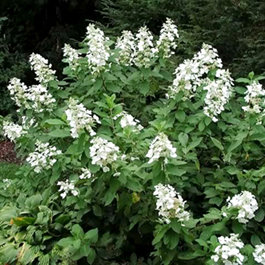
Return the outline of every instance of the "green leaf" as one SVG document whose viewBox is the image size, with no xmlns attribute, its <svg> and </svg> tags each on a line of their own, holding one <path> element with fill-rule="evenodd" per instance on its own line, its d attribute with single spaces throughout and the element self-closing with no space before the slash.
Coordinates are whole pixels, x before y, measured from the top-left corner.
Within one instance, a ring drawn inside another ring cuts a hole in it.
<svg viewBox="0 0 265 265">
<path fill-rule="evenodd" d="M 186 115 L 184 111 L 182 110 L 178 110 L 175 115 L 178 120 L 182 123 L 185 121 L 186 117 Z"/>
<path fill-rule="evenodd" d="M 254 219 L 258 222 L 259 222 L 263 221 L 265 213 L 263 209 L 261 208 L 260 208 L 255 212 L 255 216 Z"/>
<path fill-rule="evenodd" d="M 144 82 L 140 83 L 140 84 L 139 88 L 141 93 L 145 95 L 148 93 L 150 88 L 149 85 L 148 81 L 145 80 Z"/>
<path fill-rule="evenodd" d="M 77 224 L 75 224 L 72 228 L 71 233 L 75 238 L 80 238 L 81 240 L 84 236 L 84 232 L 81 226 Z"/>
<path fill-rule="evenodd" d="M 177 176 L 181 176 L 185 174 L 186 172 L 186 170 L 180 169 L 179 166 L 178 166 L 171 164 L 167 164 L 166 167 L 167 172 L 173 175 Z"/>
<path fill-rule="evenodd" d="M 224 148 L 220 141 L 215 138 L 211 137 L 211 139 L 214 145 L 222 151 L 224 150 Z"/>
<path fill-rule="evenodd" d="M 93 264 L 94 261 L 96 257 L 96 253 L 94 249 L 91 248 L 87 258 L 87 260 L 89 264 Z"/>
<path fill-rule="evenodd" d="M 193 149 L 199 145 L 200 145 L 201 142 L 203 138 L 201 137 L 199 138 L 198 138 L 191 142 L 191 143 L 187 148 L 188 150 L 192 150 Z"/>
<path fill-rule="evenodd" d="M 68 130 L 63 130 L 57 129 L 59 130 L 50 131 L 52 132 L 48 133 L 48 135 L 53 137 L 56 138 L 65 138 L 70 136 L 70 131 Z"/>
<path fill-rule="evenodd" d="M 178 137 L 178 139 L 183 147 L 186 147 L 188 142 L 189 137 L 188 136 L 188 135 L 184 133 L 180 133 Z"/>
<path fill-rule="evenodd" d="M 89 231 L 85 233 L 84 239 L 89 241 L 91 243 L 96 243 L 98 240 L 98 228 L 94 228 L 96 229 L 89 230 Z"/>
<path fill-rule="evenodd" d="M 235 80 L 237 83 L 243 83 L 250 84 L 251 81 L 247 78 L 239 78 Z"/>
<path fill-rule="evenodd" d="M 16 217 L 18 218 L 13 218 L 12 221 L 14 225 L 15 223 L 15 225 L 20 227 L 32 225 L 35 221 L 36 219 L 32 217 Z"/>
<path fill-rule="evenodd" d="M 44 122 L 50 125 L 67 125 L 65 122 L 59 119 L 49 119 Z"/>
<path fill-rule="evenodd" d="M 158 232 L 155 236 L 154 240 L 152 241 L 152 245 L 156 245 L 159 241 L 160 242 L 163 237 L 168 230 L 170 228 L 167 226 L 163 226 Z"/>
<path fill-rule="evenodd" d="M 251 236 L 251 244 L 254 246 L 261 244 L 261 241 L 258 235 L 254 234 Z"/>
</svg>

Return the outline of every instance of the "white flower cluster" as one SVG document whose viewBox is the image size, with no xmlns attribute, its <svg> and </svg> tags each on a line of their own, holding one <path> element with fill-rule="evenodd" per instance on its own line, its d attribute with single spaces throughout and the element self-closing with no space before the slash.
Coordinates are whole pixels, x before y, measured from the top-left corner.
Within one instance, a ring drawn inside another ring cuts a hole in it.
<svg viewBox="0 0 265 265">
<path fill-rule="evenodd" d="M 165 185 L 159 184 L 155 186 L 155 190 L 153 194 L 157 199 L 156 205 L 156 209 L 159 211 L 159 215 L 162 216 L 161 221 L 168 223 L 170 223 L 170 219 L 175 218 L 176 218 L 181 222 L 188 221 L 190 216 L 189 212 L 185 211 L 185 202 L 178 192 L 176 192 L 172 186 L 168 185 Z"/>
<path fill-rule="evenodd" d="M 167 159 L 168 157 L 175 158 L 177 157 L 176 151 L 177 151 L 168 138 L 164 133 L 160 133 L 159 135 L 155 137 L 155 138 L 151 143 L 149 150 L 146 156 L 147 157 L 151 160 L 148 161 L 149 164 L 153 162 L 153 161 L 157 161 L 160 157 L 162 157 L 166 158 L 165 162 L 167 162 Z"/>
<path fill-rule="evenodd" d="M 27 134 L 27 130 L 31 127 L 32 127 L 35 121 L 34 119 L 30 119 L 30 121 L 27 116 L 22 116 L 22 125 L 19 125 L 9 121 L 3 121 L 3 127 L 4 135 L 12 141 L 14 141 L 24 135 Z"/>
<path fill-rule="evenodd" d="M 51 111 L 53 108 L 54 104 L 56 101 L 48 91 L 47 87 L 46 87 L 41 84 L 37 85 L 34 85 L 30 87 L 29 87 L 28 91 L 27 98 L 32 103 L 29 109 L 33 109 L 36 112 L 42 112 L 45 110 Z"/>
<path fill-rule="evenodd" d="M 116 120 L 120 117 L 121 117 L 120 122 L 121 127 L 124 128 L 128 126 L 131 126 L 136 128 L 132 131 L 136 131 L 135 132 L 142 130 L 143 128 L 143 127 L 140 123 L 140 121 L 136 119 L 131 115 L 126 112 L 127 111 L 122 111 L 122 112 L 115 116 L 113 119 Z"/>
<path fill-rule="evenodd" d="M 3 127 L 4 135 L 12 141 L 14 141 L 18 138 L 19 138 L 27 133 L 27 132 L 22 126 L 9 121 L 4 121 L 3 123 Z"/>
<path fill-rule="evenodd" d="M 153 37 L 151 33 L 147 28 L 146 26 L 142 27 L 141 27 L 136 35 L 136 48 L 134 54 L 133 53 L 134 62 L 137 67 L 142 68 L 142 67 L 146 68 L 150 67 L 153 59 L 157 56 L 157 52 L 158 52 L 157 48 L 154 48 L 153 39 Z"/>
<path fill-rule="evenodd" d="M 163 58 L 169 58 L 175 52 L 171 51 L 177 47 L 176 40 L 179 37 L 177 27 L 171 19 L 167 18 L 166 22 L 163 25 L 161 30 L 159 39 L 155 46 L 153 42 L 153 37 L 151 33 L 146 26 L 140 28 L 135 38 L 131 31 L 123 31 L 122 36 L 117 38 L 116 45 L 116 49 L 119 49 L 119 56 L 117 60 L 118 63 L 128 66 L 134 64 L 138 67 L 142 67 L 146 68 L 150 67 L 153 59 L 157 58 L 159 51 Z"/>
<path fill-rule="evenodd" d="M 69 45 L 70 44 L 65 44 L 63 50 L 63 56 L 65 57 L 65 61 L 69 64 L 69 66 L 72 71 L 76 71 L 77 68 L 79 64 L 78 65 L 78 61 L 80 53 Z"/>
<path fill-rule="evenodd" d="M 236 195 L 231 198 L 229 197 L 227 200 L 228 204 L 227 208 L 238 209 L 238 214 L 236 218 L 241 223 L 246 223 L 255 216 L 254 212 L 258 209 L 258 204 L 256 200 L 254 195 L 248 191 L 242 191 L 240 194 Z"/>
<path fill-rule="evenodd" d="M 105 43 L 110 39 L 104 36 L 104 32 L 98 28 L 96 28 L 94 24 L 90 24 L 87 28 L 86 41 L 87 39 L 88 50 L 87 54 L 88 64 L 89 69 L 92 71 L 92 74 L 97 74 L 106 69 L 107 61 L 110 56 L 110 49 L 108 45 Z"/>
<path fill-rule="evenodd" d="M 31 65 L 31 69 L 35 71 L 36 77 L 37 75 L 36 80 L 40 82 L 42 85 L 46 86 L 50 81 L 55 80 L 55 70 L 52 70 L 51 67 L 52 67 L 51 64 L 49 64 L 47 59 L 43 58 L 42 56 L 38 54 L 32 53 L 30 56 L 30 57 L 29 61 Z"/>
<path fill-rule="evenodd" d="M 74 181 L 71 181 L 67 180 L 65 181 L 60 181 L 56 184 L 61 187 L 60 188 L 58 191 L 61 192 L 60 196 L 64 199 L 67 195 L 70 191 L 71 192 L 73 196 L 77 196 L 79 193 L 79 191 L 75 188 Z"/>
<path fill-rule="evenodd" d="M 196 54 L 194 56 L 192 60 L 186 60 L 181 64 L 178 67 L 175 71 L 176 78 L 174 80 L 172 86 L 169 87 L 169 95 L 167 96 L 174 98 L 176 94 L 180 91 L 184 91 L 184 99 L 189 98 L 193 96 L 192 92 L 195 92 L 198 86 L 202 85 L 202 80 L 199 79 L 206 74 L 212 69 L 217 68 L 221 68 L 222 64 L 221 60 L 218 56 L 217 50 L 212 47 L 211 45 L 203 44 L 202 49 Z"/>
<path fill-rule="evenodd" d="M 82 103 L 78 105 L 78 101 L 73 99 L 74 98 L 70 98 L 69 101 L 69 107 L 65 112 L 67 116 L 67 120 L 68 120 L 71 127 L 71 135 L 73 138 L 77 138 L 79 133 L 83 129 L 87 129 L 91 136 L 97 135 L 96 134 L 92 128 L 92 127 L 95 123 L 99 123 L 100 124 L 99 118 L 95 115 L 93 115 L 91 111 L 86 109 Z"/>
<path fill-rule="evenodd" d="M 225 104 L 228 103 L 229 100 L 232 94 L 232 90 L 233 80 L 228 70 L 218 69 L 216 72 L 216 77 L 219 78 L 215 80 L 208 83 L 203 89 L 207 91 L 207 93 L 204 102 L 206 106 L 204 108 L 204 114 L 209 117 L 215 122 L 219 121 L 218 120 L 217 117 L 224 109 Z"/>
<path fill-rule="evenodd" d="M 41 85 L 34 85 L 30 87 L 28 87 L 18 79 L 14 78 L 10 80 L 10 84 L 8 86 L 12 99 L 16 102 L 17 106 L 22 107 L 22 106 L 26 108 L 27 109 L 32 109 L 37 112 L 42 112 L 44 109 L 51 110 L 55 101 L 55 100 L 52 96 L 48 91 L 47 87 L 44 86 L 40 84 Z"/>
<path fill-rule="evenodd" d="M 90 179 L 92 176 L 91 172 L 89 172 L 91 171 L 85 168 L 82 168 L 81 170 L 83 173 L 78 177 L 81 179 Z"/>
<path fill-rule="evenodd" d="M 253 83 L 247 86 L 247 91 L 245 92 L 246 96 L 244 98 L 245 102 L 248 103 L 248 106 L 246 106 L 242 107 L 243 110 L 247 112 L 256 113 L 261 113 L 262 109 L 262 105 L 264 105 L 264 99 L 260 98 L 265 95 L 265 91 L 260 83 L 256 81 L 253 82 Z"/>
<path fill-rule="evenodd" d="M 3 189 L 6 190 L 11 184 L 11 180 L 9 179 L 3 179 L 3 181 L 5 185 Z"/>
<path fill-rule="evenodd" d="M 36 144 L 36 148 L 34 152 L 29 154 L 28 158 L 26 160 L 34 169 L 35 173 L 39 173 L 43 170 L 47 170 L 51 168 L 56 162 L 57 161 L 54 157 L 61 154 L 61 151 L 56 149 L 56 147 L 48 145 L 50 144 L 48 143 L 43 143 L 37 140 Z"/>
<path fill-rule="evenodd" d="M 96 137 L 91 140 L 92 145 L 93 144 L 90 148 L 90 155 L 92 159 L 92 164 L 98 165 L 102 168 L 104 172 L 108 172 L 110 170 L 108 166 L 107 165 L 112 163 L 117 160 L 118 156 L 119 149 L 116 145 L 111 142 L 107 141 L 107 140 L 100 137 Z"/>
<path fill-rule="evenodd" d="M 133 55 L 135 51 L 135 40 L 133 35 L 131 31 L 123 31 L 121 37 L 118 37 L 116 43 L 116 49 L 119 49 L 119 57 L 117 58 L 117 62 L 120 64 L 127 66 L 128 66 L 132 65 L 133 61 Z"/>
<path fill-rule="evenodd" d="M 165 23 L 164 23 L 160 32 L 159 40 L 157 42 L 157 47 L 160 53 L 162 54 L 163 58 L 168 58 L 175 53 L 171 50 L 176 49 L 177 46 L 176 41 L 179 37 L 178 31 L 177 27 L 171 19 L 167 18 Z"/>
<path fill-rule="evenodd" d="M 265 265 L 265 244 L 259 244 L 261 245 L 256 245 L 255 247 L 255 251 L 253 252 L 253 256 L 256 262 L 260 264 Z"/>
<path fill-rule="evenodd" d="M 244 256 L 240 253 L 240 249 L 244 247 L 244 246 L 243 242 L 239 239 L 237 234 L 230 234 L 230 237 L 226 237 L 222 236 L 218 238 L 220 245 L 217 246 L 214 251 L 216 253 L 210 257 L 213 261 L 217 263 L 219 261 L 223 262 L 223 264 L 228 265 L 239 265 L 243 264 Z"/>
<path fill-rule="evenodd" d="M 18 107 L 20 107 L 25 106 L 26 108 L 29 106 L 27 102 L 27 95 L 28 89 L 27 87 L 20 79 L 16 78 L 12 78 L 9 83 L 8 87 L 7 87 L 10 93 L 11 97 L 15 102 Z"/>
</svg>

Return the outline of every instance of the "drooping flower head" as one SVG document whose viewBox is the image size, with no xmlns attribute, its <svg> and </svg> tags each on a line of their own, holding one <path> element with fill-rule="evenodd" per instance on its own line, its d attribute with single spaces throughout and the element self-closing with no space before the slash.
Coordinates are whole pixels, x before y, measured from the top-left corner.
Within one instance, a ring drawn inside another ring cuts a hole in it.
<svg viewBox="0 0 265 265">
<path fill-rule="evenodd" d="M 222 67 L 222 62 L 218 55 L 217 50 L 211 46 L 206 44 L 203 44 L 202 49 L 198 53 L 194 55 L 193 59 L 189 60 L 190 59 L 186 60 L 176 68 L 175 73 L 176 77 L 173 81 L 173 84 L 169 87 L 169 91 L 168 96 L 174 98 L 176 94 L 183 90 L 184 94 L 184 99 L 192 98 L 197 89 L 204 81 L 205 77 L 211 69 L 217 69 Z"/>
<path fill-rule="evenodd" d="M 185 211 L 185 202 L 178 192 L 176 192 L 172 186 L 168 185 L 165 185 L 159 184 L 155 186 L 154 196 L 157 198 L 156 207 L 156 208 L 159 212 L 159 216 L 161 216 L 161 221 L 168 223 L 170 223 L 170 219 L 176 218 L 181 222 L 188 221 L 190 216 L 189 212 Z"/>
<path fill-rule="evenodd" d="M 29 60 L 31 67 L 31 69 L 35 71 L 36 76 L 36 80 L 40 82 L 43 86 L 47 86 L 47 84 L 51 81 L 56 79 L 55 74 L 55 70 L 52 70 L 51 67 L 52 67 L 51 64 L 49 64 L 48 60 L 44 58 L 40 55 L 38 54 L 32 53 Z"/>
<path fill-rule="evenodd" d="M 4 121 L 3 123 L 3 127 L 4 135 L 5 136 L 10 139 L 10 140 L 14 142 L 14 141 L 27 133 L 27 131 L 21 126 L 12 122 L 8 121 Z"/>
</svg>

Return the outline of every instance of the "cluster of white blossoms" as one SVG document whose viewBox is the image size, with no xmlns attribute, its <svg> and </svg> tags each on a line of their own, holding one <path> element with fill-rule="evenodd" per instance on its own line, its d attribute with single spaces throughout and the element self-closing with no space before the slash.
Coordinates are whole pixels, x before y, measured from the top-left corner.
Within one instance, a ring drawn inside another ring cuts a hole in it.
<svg viewBox="0 0 265 265">
<path fill-rule="evenodd" d="M 178 33 L 177 27 L 171 19 L 167 18 L 166 22 L 162 26 L 159 38 L 155 45 L 153 41 L 153 36 L 146 26 L 140 28 L 137 34 L 134 36 L 131 31 L 123 31 L 122 36 L 117 38 L 116 44 L 116 48 L 119 49 L 119 57 L 117 58 L 117 62 L 124 65 L 128 66 L 134 64 L 138 67 L 142 67 L 146 68 L 150 67 L 153 59 L 158 57 L 159 52 L 163 58 L 168 58 L 175 53 L 173 51 L 177 46 L 176 41 L 179 36 Z"/>
<path fill-rule="evenodd" d="M 265 244 L 259 244 L 261 245 L 257 245 L 256 244 L 255 249 L 253 253 L 253 256 L 256 262 L 260 264 L 265 265 Z"/>
<path fill-rule="evenodd" d="M 87 57 L 88 61 L 88 66 L 92 73 L 93 74 L 97 74 L 105 70 L 107 65 L 107 61 L 110 56 L 110 49 L 106 42 L 110 39 L 106 37 L 105 38 L 104 32 L 98 28 L 96 28 L 94 24 L 90 24 L 87 28 L 86 38 L 88 47 Z"/>
<path fill-rule="evenodd" d="M 50 144 L 48 143 L 43 143 L 39 141 L 37 141 L 35 145 L 36 145 L 36 148 L 34 152 L 29 154 L 29 155 L 26 160 L 34 169 L 35 173 L 39 173 L 43 170 L 47 170 L 51 168 L 56 162 L 57 161 L 54 157 L 61 154 L 62 153 L 61 151 L 56 149 L 56 147 L 48 145 Z"/>
<path fill-rule="evenodd" d="M 231 77 L 230 73 L 228 70 L 218 69 L 216 72 L 216 77 L 217 79 L 208 83 L 203 89 L 207 91 L 207 93 L 204 102 L 206 106 L 204 108 L 204 114 L 209 117 L 215 122 L 219 121 L 218 120 L 217 117 L 224 109 L 225 104 L 228 103 L 229 100 L 232 94 L 232 90 L 233 80 Z"/>
<path fill-rule="evenodd" d="M 11 180 L 9 179 L 3 179 L 4 185 L 6 185 L 2 188 L 5 190 L 11 185 Z"/>
<path fill-rule="evenodd" d="M 14 141 L 18 138 L 19 138 L 27 133 L 27 132 L 22 126 L 9 121 L 4 121 L 3 123 L 3 127 L 4 135 L 12 141 Z"/>
<path fill-rule="evenodd" d="M 157 47 L 158 51 L 162 54 L 163 58 L 168 58 L 175 53 L 174 52 L 173 50 L 176 49 L 177 46 L 176 41 L 179 37 L 178 31 L 177 27 L 171 19 L 167 18 L 165 23 L 164 23 L 160 32 L 159 40 L 157 42 Z"/>
<path fill-rule="evenodd" d="M 19 125 L 13 122 L 9 121 L 3 121 L 3 129 L 4 135 L 12 141 L 14 141 L 24 135 L 27 134 L 28 129 L 33 126 L 33 125 L 35 122 L 34 118 L 29 120 L 27 116 L 22 116 L 22 125 Z"/>
<path fill-rule="evenodd" d="M 167 158 L 171 157 L 172 158 L 176 158 L 177 156 L 176 152 L 177 150 L 172 144 L 168 138 L 164 133 L 160 133 L 160 134 L 156 136 L 154 140 L 152 141 L 148 152 L 146 156 L 147 157 L 151 160 L 148 161 L 149 164 L 155 161 L 159 160 L 160 157 L 162 157 L 166 158 L 165 162 L 167 163 Z"/>
<path fill-rule="evenodd" d="M 8 87 L 7 87 L 10 93 L 11 97 L 15 102 L 18 107 L 24 107 L 29 108 L 29 105 L 27 101 L 28 88 L 27 87 L 20 79 L 16 78 L 12 78 L 9 83 Z"/>
<path fill-rule="evenodd" d="M 127 66 L 129 66 L 133 64 L 133 55 L 135 51 L 135 39 L 131 31 L 123 31 L 121 36 L 117 38 L 116 45 L 115 49 L 119 49 L 119 57 L 117 58 L 117 62 L 120 64 Z"/>
<path fill-rule="evenodd" d="M 128 114 L 126 111 L 122 111 L 122 112 L 115 116 L 113 119 L 116 120 L 120 117 L 121 117 L 120 122 L 121 127 L 124 128 L 129 126 L 136 127 L 134 128 L 136 129 L 132 130 L 136 132 L 142 130 L 143 128 L 143 126 L 141 125 L 139 120 L 135 119 L 132 115 Z"/>
<path fill-rule="evenodd" d="M 230 265 L 239 265 L 243 264 L 244 256 L 240 253 L 240 249 L 244 247 L 244 246 L 243 242 L 239 239 L 237 234 L 230 234 L 230 237 L 226 237 L 222 236 L 219 237 L 218 240 L 220 244 L 214 250 L 215 254 L 211 256 L 211 259 L 216 263 L 221 261 L 223 264 Z"/>
<path fill-rule="evenodd" d="M 91 140 L 92 145 L 90 148 L 90 155 L 92 159 L 92 164 L 98 165 L 102 168 L 104 172 L 108 172 L 110 170 L 108 166 L 107 165 L 111 164 L 115 161 L 116 161 L 118 157 L 119 147 L 103 138 L 99 137 L 96 137 Z"/>
<path fill-rule="evenodd" d="M 10 84 L 8 86 L 12 99 L 15 101 L 17 106 L 19 107 L 23 107 L 27 109 L 32 109 L 36 112 L 41 112 L 45 109 L 48 110 L 52 110 L 53 106 L 56 101 L 48 91 L 47 87 L 41 84 L 28 87 L 18 79 L 14 78 L 10 80 Z"/>
<path fill-rule="evenodd" d="M 50 81 L 55 80 L 55 70 L 52 70 L 51 67 L 52 67 L 51 64 L 49 64 L 48 60 L 44 58 L 41 55 L 33 53 L 30 56 L 30 57 L 29 61 L 31 65 L 31 69 L 35 71 L 36 77 L 37 75 L 36 80 L 40 82 L 42 85 L 46 86 Z"/>
<path fill-rule="evenodd" d="M 263 96 L 265 96 L 265 91 L 260 83 L 256 81 L 253 82 L 253 83 L 247 86 L 247 91 L 245 92 L 246 96 L 244 98 L 245 102 L 249 104 L 248 105 L 241 108 L 244 110 L 244 111 L 254 113 L 260 113 L 263 111 L 264 103 L 264 98 L 262 99 Z"/>
<path fill-rule="evenodd" d="M 83 172 L 79 177 L 79 179 L 89 179 L 93 176 L 92 175 L 89 169 L 85 168 L 82 168 L 81 171 Z"/>
<path fill-rule="evenodd" d="M 79 64 L 78 65 L 78 61 L 80 53 L 69 45 L 70 44 L 65 44 L 63 50 L 63 56 L 65 57 L 65 61 L 69 64 L 69 66 L 72 71 L 76 71 L 77 68 Z"/>
<path fill-rule="evenodd" d="M 156 205 L 156 209 L 160 212 L 158 214 L 162 217 L 160 220 L 167 223 L 170 223 L 170 219 L 175 218 L 177 218 L 180 222 L 184 222 L 188 220 L 189 220 L 190 216 L 189 212 L 185 211 L 185 202 L 178 192 L 176 192 L 172 186 L 168 185 L 165 185 L 159 184 L 155 186 L 155 190 L 153 194 L 157 199 Z"/>
<path fill-rule="evenodd" d="M 27 99 L 32 103 L 29 109 L 33 109 L 36 112 L 42 112 L 45 110 L 51 111 L 53 108 L 56 101 L 48 91 L 48 88 L 46 87 L 41 84 L 37 85 L 34 85 L 30 87 L 29 88 L 27 96 Z"/>
<path fill-rule="evenodd" d="M 77 196 L 79 193 L 79 191 L 75 188 L 74 181 L 71 181 L 67 180 L 65 181 L 60 181 L 56 184 L 61 187 L 60 188 L 58 191 L 61 192 L 60 196 L 64 199 L 70 191 L 73 196 Z"/>
<path fill-rule="evenodd" d="M 96 134 L 92 128 L 92 126 L 96 123 L 100 124 L 100 121 L 98 117 L 99 116 L 93 115 L 91 111 L 86 109 L 82 103 L 78 105 L 78 101 L 70 97 L 69 102 L 69 107 L 65 112 L 67 116 L 67 120 L 68 120 L 71 127 L 71 135 L 73 138 L 77 138 L 81 130 L 86 129 L 90 134 L 92 136 L 96 135 Z"/>
<path fill-rule="evenodd" d="M 256 200 L 254 195 L 248 191 L 242 191 L 240 194 L 236 195 L 231 198 L 230 197 L 227 199 L 228 205 L 227 209 L 228 208 L 234 209 L 238 209 L 238 214 L 236 218 L 241 223 L 246 223 L 255 216 L 255 212 L 258 208 L 258 204 Z"/>
<path fill-rule="evenodd" d="M 196 90 L 198 86 L 199 86 L 204 82 L 201 79 L 204 75 L 208 73 L 211 69 L 220 68 L 222 67 L 222 62 L 218 55 L 217 50 L 212 47 L 212 46 L 207 44 L 203 44 L 202 49 L 198 53 L 194 55 L 193 59 L 189 60 L 185 60 L 182 64 L 181 63 L 175 71 L 176 78 L 173 80 L 173 84 L 169 88 L 169 92 L 168 96 L 174 98 L 178 92 L 183 91 L 184 93 L 184 99 L 191 98 Z"/>
<path fill-rule="evenodd" d="M 153 41 L 153 37 L 151 33 L 146 26 L 142 27 L 141 27 L 136 35 L 136 47 L 135 51 L 133 55 L 134 61 L 134 63 L 137 67 L 142 68 L 142 67 L 147 68 L 151 66 L 152 61 L 157 55 L 158 49 L 154 47 Z"/>
</svg>

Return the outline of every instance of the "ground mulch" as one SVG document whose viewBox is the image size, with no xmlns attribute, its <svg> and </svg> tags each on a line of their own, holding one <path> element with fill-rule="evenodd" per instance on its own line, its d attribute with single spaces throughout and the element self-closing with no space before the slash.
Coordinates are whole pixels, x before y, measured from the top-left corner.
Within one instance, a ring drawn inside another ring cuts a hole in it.
<svg viewBox="0 0 265 265">
<path fill-rule="evenodd" d="M 5 162 L 19 164 L 21 163 L 21 160 L 17 157 L 14 147 L 15 149 L 15 144 L 7 140 L 3 140 L 5 141 L 0 141 L 0 162 Z"/>
</svg>

